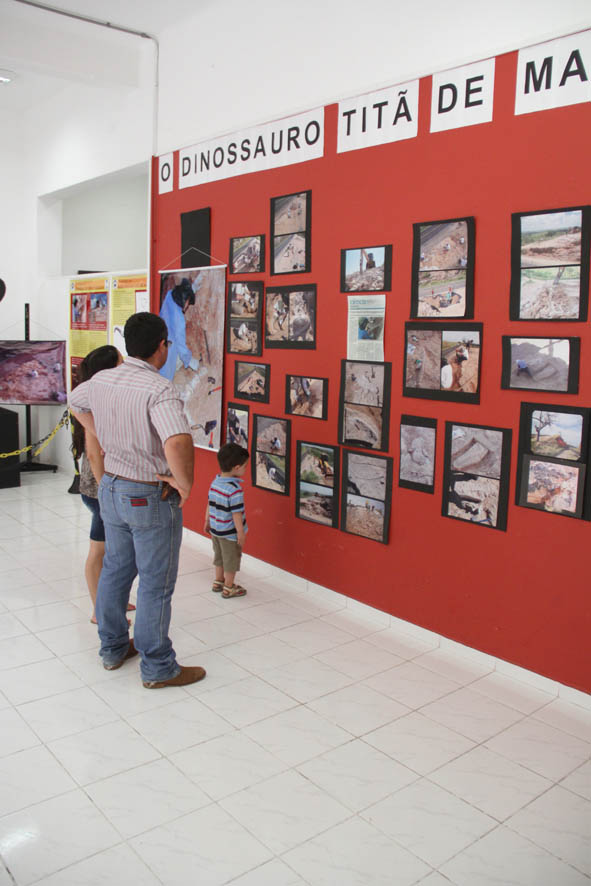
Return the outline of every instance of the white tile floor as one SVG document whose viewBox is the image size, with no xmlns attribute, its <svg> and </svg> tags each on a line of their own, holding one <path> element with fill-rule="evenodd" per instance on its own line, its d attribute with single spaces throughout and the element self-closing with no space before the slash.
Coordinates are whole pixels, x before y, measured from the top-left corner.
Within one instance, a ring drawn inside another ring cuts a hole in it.
<svg viewBox="0 0 591 886">
<path fill-rule="evenodd" d="M 174 601 L 172 634 L 181 662 L 206 666 L 207 680 L 190 687 L 148 691 L 140 683 L 137 658 L 113 674 L 101 667 L 82 570 L 87 548 L 89 515 L 77 496 L 68 495 L 69 475 L 24 475 L 22 488 L 0 490 L 0 886 L 53 886 L 233 884 L 237 886 L 445 886 L 589 886 L 591 875 L 591 711 L 406 635 L 320 589 L 291 591 L 262 566 L 241 574 L 249 596 L 227 601 L 212 593 L 209 557 L 185 545 Z"/>
</svg>

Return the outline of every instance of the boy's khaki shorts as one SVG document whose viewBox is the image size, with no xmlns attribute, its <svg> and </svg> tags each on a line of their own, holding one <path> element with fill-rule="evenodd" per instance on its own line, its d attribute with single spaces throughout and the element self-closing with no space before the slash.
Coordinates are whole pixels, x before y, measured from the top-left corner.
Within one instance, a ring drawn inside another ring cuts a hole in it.
<svg viewBox="0 0 591 886">
<path fill-rule="evenodd" d="M 214 566 L 219 567 L 223 567 L 225 573 L 234 574 L 238 572 L 240 568 L 242 549 L 236 540 L 218 537 L 212 535 L 212 541 L 214 553 Z"/>
</svg>

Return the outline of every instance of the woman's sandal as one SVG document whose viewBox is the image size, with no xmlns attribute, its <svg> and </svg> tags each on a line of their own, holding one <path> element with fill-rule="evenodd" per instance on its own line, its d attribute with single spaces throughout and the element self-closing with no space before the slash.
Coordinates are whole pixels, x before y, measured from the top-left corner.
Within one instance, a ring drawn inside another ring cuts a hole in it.
<svg viewBox="0 0 591 886">
<path fill-rule="evenodd" d="M 224 586 L 224 585 L 223 581 L 218 580 L 214 580 L 213 583 L 211 590 L 217 593 L 222 591 Z"/>
<path fill-rule="evenodd" d="M 222 595 L 224 598 L 228 598 L 244 596 L 247 592 L 245 588 L 239 585 L 233 584 L 231 587 L 223 586 Z"/>
</svg>

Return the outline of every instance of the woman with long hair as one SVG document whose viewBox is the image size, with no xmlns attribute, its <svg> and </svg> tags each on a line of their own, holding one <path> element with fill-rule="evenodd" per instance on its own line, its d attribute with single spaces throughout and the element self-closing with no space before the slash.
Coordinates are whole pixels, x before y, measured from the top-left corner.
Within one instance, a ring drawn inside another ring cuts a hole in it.
<svg viewBox="0 0 591 886">
<path fill-rule="evenodd" d="M 96 624 L 95 607 L 98 584 L 101 572 L 105 550 L 105 533 L 104 526 L 100 513 L 98 498 L 98 486 L 104 472 L 103 454 L 96 438 L 91 435 L 86 436 L 83 426 L 72 416 L 73 435 L 72 450 L 75 458 L 80 460 L 80 491 L 82 500 L 91 512 L 92 516 L 90 531 L 89 553 L 85 565 L 85 576 L 93 607 L 91 622 Z M 113 345 L 104 345 L 90 352 L 83 360 L 79 367 L 78 378 L 81 383 L 87 381 L 97 372 L 115 367 L 121 363 L 123 359 L 119 351 Z M 127 609 L 132 610 L 136 607 L 130 604 Z"/>
</svg>

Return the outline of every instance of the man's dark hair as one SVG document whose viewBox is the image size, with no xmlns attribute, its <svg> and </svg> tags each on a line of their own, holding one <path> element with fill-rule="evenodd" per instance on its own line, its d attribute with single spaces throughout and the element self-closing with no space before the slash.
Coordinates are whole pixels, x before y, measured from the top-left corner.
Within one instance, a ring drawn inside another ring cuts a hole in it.
<svg viewBox="0 0 591 886">
<path fill-rule="evenodd" d="M 217 454 L 218 462 L 222 472 L 229 472 L 235 467 L 240 466 L 246 463 L 250 456 L 247 449 L 235 443 L 227 443 L 221 446 Z"/>
<path fill-rule="evenodd" d="M 168 333 L 166 323 L 158 315 L 148 312 L 139 312 L 129 317 L 124 328 L 124 335 L 127 352 L 129 356 L 145 360 L 151 357 L 157 349 L 160 342 L 167 339 Z"/>
</svg>

